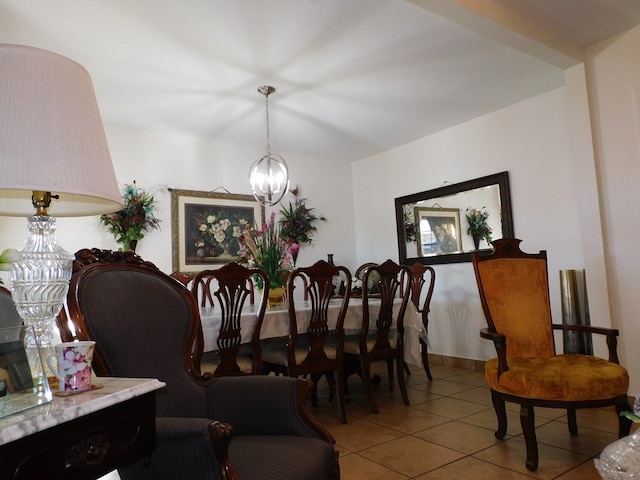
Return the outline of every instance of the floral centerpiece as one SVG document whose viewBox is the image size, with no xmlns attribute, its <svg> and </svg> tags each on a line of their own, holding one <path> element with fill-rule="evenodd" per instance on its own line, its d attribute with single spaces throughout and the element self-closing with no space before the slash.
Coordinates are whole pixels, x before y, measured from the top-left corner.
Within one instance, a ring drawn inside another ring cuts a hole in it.
<svg viewBox="0 0 640 480">
<path fill-rule="evenodd" d="M 159 229 L 160 220 L 154 217 L 155 208 L 154 203 L 154 196 L 137 187 L 135 180 L 132 184 L 125 185 L 123 196 L 123 204 L 124 208 L 120 211 L 109 214 L 105 214 L 100 217 L 100 222 L 108 228 L 109 232 L 113 234 L 117 243 L 122 244 L 121 250 L 127 251 L 130 250 L 135 251 L 137 242 L 143 238 L 145 233 L 155 229 Z"/>
<path fill-rule="evenodd" d="M 274 289 L 284 286 L 287 273 L 293 270 L 294 266 L 293 255 L 298 251 L 299 243 L 291 243 L 282 238 L 281 231 L 275 220 L 275 212 L 271 212 L 269 223 L 259 228 L 248 228 L 243 231 L 240 239 L 239 262 L 251 268 L 259 268 L 265 271 L 269 279 L 270 289 Z M 263 288 L 259 282 L 256 287 Z"/>
<path fill-rule="evenodd" d="M 491 237 L 492 230 L 487 221 L 489 213 L 484 206 L 480 209 L 470 208 L 466 209 L 465 214 L 467 225 L 467 234 L 469 234 L 473 237 L 475 248 L 478 249 L 480 240 L 484 240 L 489 244 L 492 240 L 492 235 Z"/>
<path fill-rule="evenodd" d="M 314 209 L 307 206 L 308 199 L 299 197 L 299 191 L 297 188 L 291 191 L 295 197 L 294 203 L 290 202 L 288 207 L 282 207 L 279 213 L 281 217 L 279 221 L 280 231 L 280 238 L 291 244 L 297 244 L 300 246 L 311 243 L 313 234 L 317 231 L 316 222 L 328 220 L 324 216 L 315 214 Z M 297 249 L 294 255 L 294 261 L 297 255 Z"/>
</svg>

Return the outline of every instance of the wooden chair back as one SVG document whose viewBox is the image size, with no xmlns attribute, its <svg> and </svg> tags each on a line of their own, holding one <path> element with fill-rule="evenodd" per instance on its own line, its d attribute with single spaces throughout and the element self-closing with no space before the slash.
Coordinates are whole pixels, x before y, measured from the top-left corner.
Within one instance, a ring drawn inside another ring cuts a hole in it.
<svg viewBox="0 0 640 480">
<path fill-rule="evenodd" d="M 362 287 L 362 291 L 368 290 L 370 295 L 378 295 L 380 287 L 379 286 L 379 277 L 377 273 L 374 273 L 369 276 L 367 282 L 364 281 L 364 273 L 367 268 L 377 266 L 376 262 L 365 262 L 356 269 L 355 278 L 361 281 Z"/>
<path fill-rule="evenodd" d="M 371 294 L 368 289 L 363 289 L 363 319 L 360 336 L 362 345 L 366 347 L 366 340 L 372 326 L 377 338 L 372 350 L 367 353 L 373 357 L 395 358 L 403 349 L 404 317 L 411 292 L 410 269 L 389 259 L 382 264 L 367 267 L 364 272 L 363 279 L 363 285 L 367 282 L 371 276 L 379 276 L 379 294 Z M 395 316 L 393 312 L 394 300 L 400 296 L 401 304 Z M 391 329 L 397 329 L 397 341 L 391 343 Z M 372 310 L 377 312 L 374 319 L 375 325 L 371 325 L 370 314 Z M 370 298 L 376 299 L 376 308 L 370 308 Z M 399 295 L 401 289 L 403 294 Z"/>
<path fill-rule="evenodd" d="M 253 306 L 254 290 L 254 278 L 261 278 L 264 285 L 268 285 L 268 278 L 265 272 L 259 269 L 249 269 L 236 262 L 231 262 L 218 269 L 203 270 L 195 275 L 192 286 L 192 293 L 202 306 L 211 305 L 220 310 L 221 322 L 217 343 L 218 362 L 213 375 L 218 376 L 241 375 L 248 373 L 243 371 L 238 363 L 238 357 L 240 346 L 242 342 L 242 316 L 245 303 L 248 297 Z M 269 289 L 264 287 L 256 313 L 256 320 L 254 329 L 251 333 L 251 350 L 252 364 L 251 373 L 261 373 L 261 355 L 260 332 L 266 308 Z"/>
<path fill-rule="evenodd" d="M 215 300 L 211 284 L 212 280 L 215 284 L 215 278 L 210 275 L 204 275 L 194 274 L 185 285 L 190 289 L 196 298 L 200 307 L 215 307 Z M 250 277 L 247 282 L 247 287 L 249 291 L 249 305 L 255 305 L 255 289 L 253 277 Z M 205 270 L 198 273 L 210 272 L 213 270 Z"/>
</svg>

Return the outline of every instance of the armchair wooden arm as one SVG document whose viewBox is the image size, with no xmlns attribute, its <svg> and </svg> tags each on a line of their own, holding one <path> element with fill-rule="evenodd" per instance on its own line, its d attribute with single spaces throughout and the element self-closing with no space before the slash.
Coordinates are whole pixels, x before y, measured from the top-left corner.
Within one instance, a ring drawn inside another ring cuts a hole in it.
<svg viewBox="0 0 640 480">
<path fill-rule="evenodd" d="M 617 338 L 619 335 L 619 330 L 610 328 L 585 325 L 576 325 L 552 324 L 553 330 L 574 331 L 597 334 L 606 336 L 606 340 L 608 348 L 609 361 L 613 363 L 619 364 L 619 359 L 617 353 Z"/>
<path fill-rule="evenodd" d="M 228 454 L 229 441 L 230 442 L 233 432 L 232 427 L 228 424 L 222 422 L 214 421 L 208 425 L 209 433 L 212 445 L 213 445 L 219 469 L 221 480 L 240 480 L 231 463 Z"/>
<path fill-rule="evenodd" d="M 506 344 L 506 337 L 502 334 L 485 327 L 481 329 L 480 334 L 481 337 L 487 339 L 492 340 L 498 356 L 498 377 L 504 372 L 508 370 L 508 366 L 506 354 L 507 349 Z"/>
</svg>

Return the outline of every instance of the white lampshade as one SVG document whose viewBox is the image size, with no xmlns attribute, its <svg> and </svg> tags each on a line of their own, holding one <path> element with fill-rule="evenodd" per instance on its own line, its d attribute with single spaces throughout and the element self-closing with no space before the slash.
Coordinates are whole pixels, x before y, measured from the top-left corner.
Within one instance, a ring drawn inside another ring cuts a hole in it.
<svg viewBox="0 0 640 480">
<path fill-rule="evenodd" d="M 44 191 L 60 197 L 52 201 L 48 214 L 56 217 L 95 215 L 117 211 L 123 206 L 90 76 L 81 65 L 61 55 L 28 46 L 0 44 L 0 216 L 25 216 L 35 214 L 31 200 L 32 191 Z"/>
</svg>

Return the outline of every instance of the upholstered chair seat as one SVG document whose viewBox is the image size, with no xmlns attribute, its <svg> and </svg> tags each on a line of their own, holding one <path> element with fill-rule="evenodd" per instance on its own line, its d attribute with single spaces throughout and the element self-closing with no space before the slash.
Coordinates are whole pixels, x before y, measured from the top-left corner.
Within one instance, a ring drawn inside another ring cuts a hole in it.
<svg viewBox="0 0 640 480">
<path fill-rule="evenodd" d="M 627 393 L 629 377 L 626 369 L 615 363 L 597 357 L 571 354 L 573 355 L 561 355 L 545 358 L 529 358 L 508 360 L 509 370 L 498 376 L 498 358 L 489 359 L 485 366 L 485 376 L 490 387 L 499 392 L 526 398 L 546 400 L 583 401 L 618 397 Z"/>
</svg>

